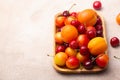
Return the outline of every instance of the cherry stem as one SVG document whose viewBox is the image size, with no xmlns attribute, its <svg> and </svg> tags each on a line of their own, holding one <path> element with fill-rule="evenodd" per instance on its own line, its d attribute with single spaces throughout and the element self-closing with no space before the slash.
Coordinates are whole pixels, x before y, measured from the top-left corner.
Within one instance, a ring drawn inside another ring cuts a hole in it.
<svg viewBox="0 0 120 80">
<path fill-rule="evenodd" d="M 75 4 L 74 4 L 67 10 L 70 11 L 73 7 L 73 6 L 77 5 Z"/>
<path fill-rule="evenodd" d="M 120 59 L 120 57 L 114 56 L 115 59 Z"/>
<path fill-rule="evenodd" d="M 91 61 L 94 62 L 95 61 L 97 57 L 96 57 Z"/>
</svg>

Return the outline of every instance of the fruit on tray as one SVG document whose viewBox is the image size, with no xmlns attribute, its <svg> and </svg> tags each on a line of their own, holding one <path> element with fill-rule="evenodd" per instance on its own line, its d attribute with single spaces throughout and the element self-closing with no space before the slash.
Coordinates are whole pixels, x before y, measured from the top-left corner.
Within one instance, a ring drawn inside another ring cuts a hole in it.
<svg viewBox="0 0 120 80">
<path fill-rule="evenodd" d="M 57 32 L 55 35 L 55 42 L 59 44 L 62 44 L 63 42 L 62 35 L 61 37 L 61 32 Z"/>
<path fill-rule="evenodd" d="M 69 47 L 68 46 L 65 50 L 65 53 L 69 56 L 76 56 L 77 52 L 76 50 Z"/>
<path fill-rule="evenodd" d="M 89 39 L 87 35 L 85 34 L 80 34 L 77 39 L 79 46 L 84 46 L 82 45 L 87 46 L 88 45 Z"/>
<path fill-rule="evenodd" d="M 92 55 L 98 55 L 105 52 L 107 49 L 107 44 L 104 38 L 100 37 L 96 37 L 92 39 L 91 39 L 88 44 L 88 46 L 89 50 Z"/>
<path fill-rule="evenodd" d="M 55 64 L 59 66 L 64 66 L 66 63 L 67 58 L 68 58 L 67 54 L 63 52 L 60 52 L 56 54 L 54 58 Z"/>
<path fill-rule="evenodd" d="M 75 69 L 79 67 L 80 63 L 78 59 L 74 56 L 72 56 L 68 58 L 66 62 L 66 67 L 70 69 Z"/>
<path fill-rule="evenodd" d="M 59 17 L 56 17 L 55 21 L 55 25 L 58 27 L 60 27 L 64 26 L 64 22 L 66 18 L 67 17 L 61 16 L 57 16 Z"/>
<path fill-rule="evenodd" d="M 80 63 L 82 63 L 90 59 L 90 55 L 89 54 L 87 55 L 82 55 L 79 51 L 76 56 Z"/>
<path fill-rule="evenodd" d="M 103 53 L 104 54 L 99 54 L 96 59 L 96 64 L 100 67 L 106 67 L 107 63 L 108 63 L 109 59 L 108 55 Z"/>
<path fill-rule="evenodd" d="M 61 13 L 57 14 L 57 15 L 55 18 L 55 50 L 54 62 L 60 72 L 62 70 L 68 71 L 71 70 L 79 69 L 81 66 L 86 70 L 95 69 L 96 65 L 97 67 L 97 69 L 104 69 L 107 65 L 109 61 L 109 58 L 107 54 L 107 44 L 105 35 L 104 30 L 104 24 L 102 20 L 103 20 L 94 10 L 90 9 L 85 9 L 85 10 L 78 12 L 73 12 L 65 11 Z M 94 71 L 96 70 L 92 70 Z"/>
<path fill-rule="evenodd" d="M 78 36 L 78 32 L 76 28 L 72 25 L 65 25 L 62 29 L 61 34 L 63 41 L 67 43 L 71 42 L 71 41 L 76 39 Z"/>
<path fill-rule="evenodd" d="M 95 24 L 97 20 L 97 13 L 91 9 L 86 9 L 82 11 L 77 14 L 77 18 L 80 23 L 82 23 L 87 26 L 91 26 L 95 25 Z"/>
</svg>

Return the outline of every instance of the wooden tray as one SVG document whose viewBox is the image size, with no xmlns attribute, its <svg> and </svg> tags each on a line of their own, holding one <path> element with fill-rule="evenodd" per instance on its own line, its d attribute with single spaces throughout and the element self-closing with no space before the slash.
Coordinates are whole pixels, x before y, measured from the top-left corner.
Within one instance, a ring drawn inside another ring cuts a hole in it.
<svg viewBox="0 0 120 80">
<path fill-rule="evenodd" d="M 65 67 L 60 67 L 55 64 L 53 60 L 53 66 L 55 69 L 57 71 L 61 73 L 93 73 L 100 72 L 106 69 L 108 67 L 106 66 L 105 68 L 101 68 L 97 66 L 94 66 L 94 68 L 90 70 L 85 69 L 84 67 L 72 70 L 73 69 L 69 69 Z M 103 29 L 103 35 L 106 42 L 107 44 L 106 33 L 105 24 L 104 19 L 98 12 L 97 15 L 101 18 Z M 54 40 L 54 51 L 55 51 L 56 44 Z M 54 26 L 54 30 L 55 32 L 54 35 L 56 32 L 56 26 Z M 55 15 L 55 19 L 59 14 L 61 13 L 59 13 Z M 109 54 L 107 52 L 109 51 L 106 51 L 105 54 Z M 54 54 L 55 54 L 56 53 L 54 53 Z"/>
</svg>

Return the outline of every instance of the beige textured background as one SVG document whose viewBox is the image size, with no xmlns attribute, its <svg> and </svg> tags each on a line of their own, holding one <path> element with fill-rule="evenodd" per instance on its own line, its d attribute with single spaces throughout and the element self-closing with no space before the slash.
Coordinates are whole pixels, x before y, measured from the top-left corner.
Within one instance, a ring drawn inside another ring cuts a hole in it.
<svg viewBox="0 0 120 80">
<path fill-rule="evenodd" d="M 106 24 L 107 36 L 108 43 L 109 47 L 108 46 L 109 51 L 110 61 L 108 69 L 104 72 L 97 74 L 74 74 L 70 75 L 57 73 L 53 68 L 52 65 L 52 58 L 47 56 L 47 54 L 52 54 L 53 52 L 53 30 L 54 15 L 58 12 L 60 12 L 66 10 L 74 3 L 78 4 L 74 7 L 73 7 L 71 11 L 78 11 L 82 10 L 86 8 L 92 8 L 92 4 L 94 0 L 0 0 L 0 80 L 120 80 L 120 75 L 119 77 L 120 71 L 120 60 L 117 60 L 112 57 L 115 56 L 119 56 L 120 58 L 120 47 L 116 48 L 112 48 L 109 43 L 110 38 L 116 35 L 119 39 L 120 37 L 120 26 L 116 24 L 115 19 L 116 15 L 120 12 L 120 0 L 101 0 L 103 7 L 99 12 L 104 16 Z"/>
</svg>

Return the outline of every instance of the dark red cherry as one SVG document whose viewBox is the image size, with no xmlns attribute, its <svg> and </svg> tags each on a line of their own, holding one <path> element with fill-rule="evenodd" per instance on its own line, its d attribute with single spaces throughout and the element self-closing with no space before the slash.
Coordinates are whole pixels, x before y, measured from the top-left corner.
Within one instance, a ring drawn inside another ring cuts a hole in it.
<svg viewBox="0 0 120 80">
<path fill-rule="evenodd" d="M 64 52 L 65 50 L 65 46 L 61 45 L 60 45 L 56 47 L 56 53 L 60 52 Z"/>
<path fill-rule="evenodd" d="M 72 25 L 76 27 L 78 27 L 80 24 L 81 23 L 77 20 L 73 20 L 71 21 L 71 25 Z"/>
<path fill-rule="evenodd" d="M 89 48 L 88 50 L 87 46 L 81 46 L 80 49 L 80 54 L 84 55 L 88 55 L 89 53 Z"/>
<path fill-rule="evenodd" d="M 69 10 L 68 12 L 67 10 L 63 12 L 62 15 L 66 17 L 70 16 Z"/>
<path fill-rule="evenodd" d="M 80 24 L 77 28 L 79 33 L 82 34 L 86 32 L 86 29 L 84 24 Z"/>
<path fill-rule="evenodd" d="M 116 47 L 119 46 L 119 39 L 117 37 L 113 37 L 112 39 L 111 37 L 110 43 L 112 47 Z"/>
<path fill-rule="evenodd" d="M 84 68 L 89 70 L 93 68 L 93 62 L 90 60 L 88 60 L 83 63 Z"/>
<path fill-rule="evenodd" d="M 69 47 L 74 48 L 72 49 L 77 49 L 78 47 L 78 42 L 75 40 L 74 40 L 69 43 Z"/>
</svg>

